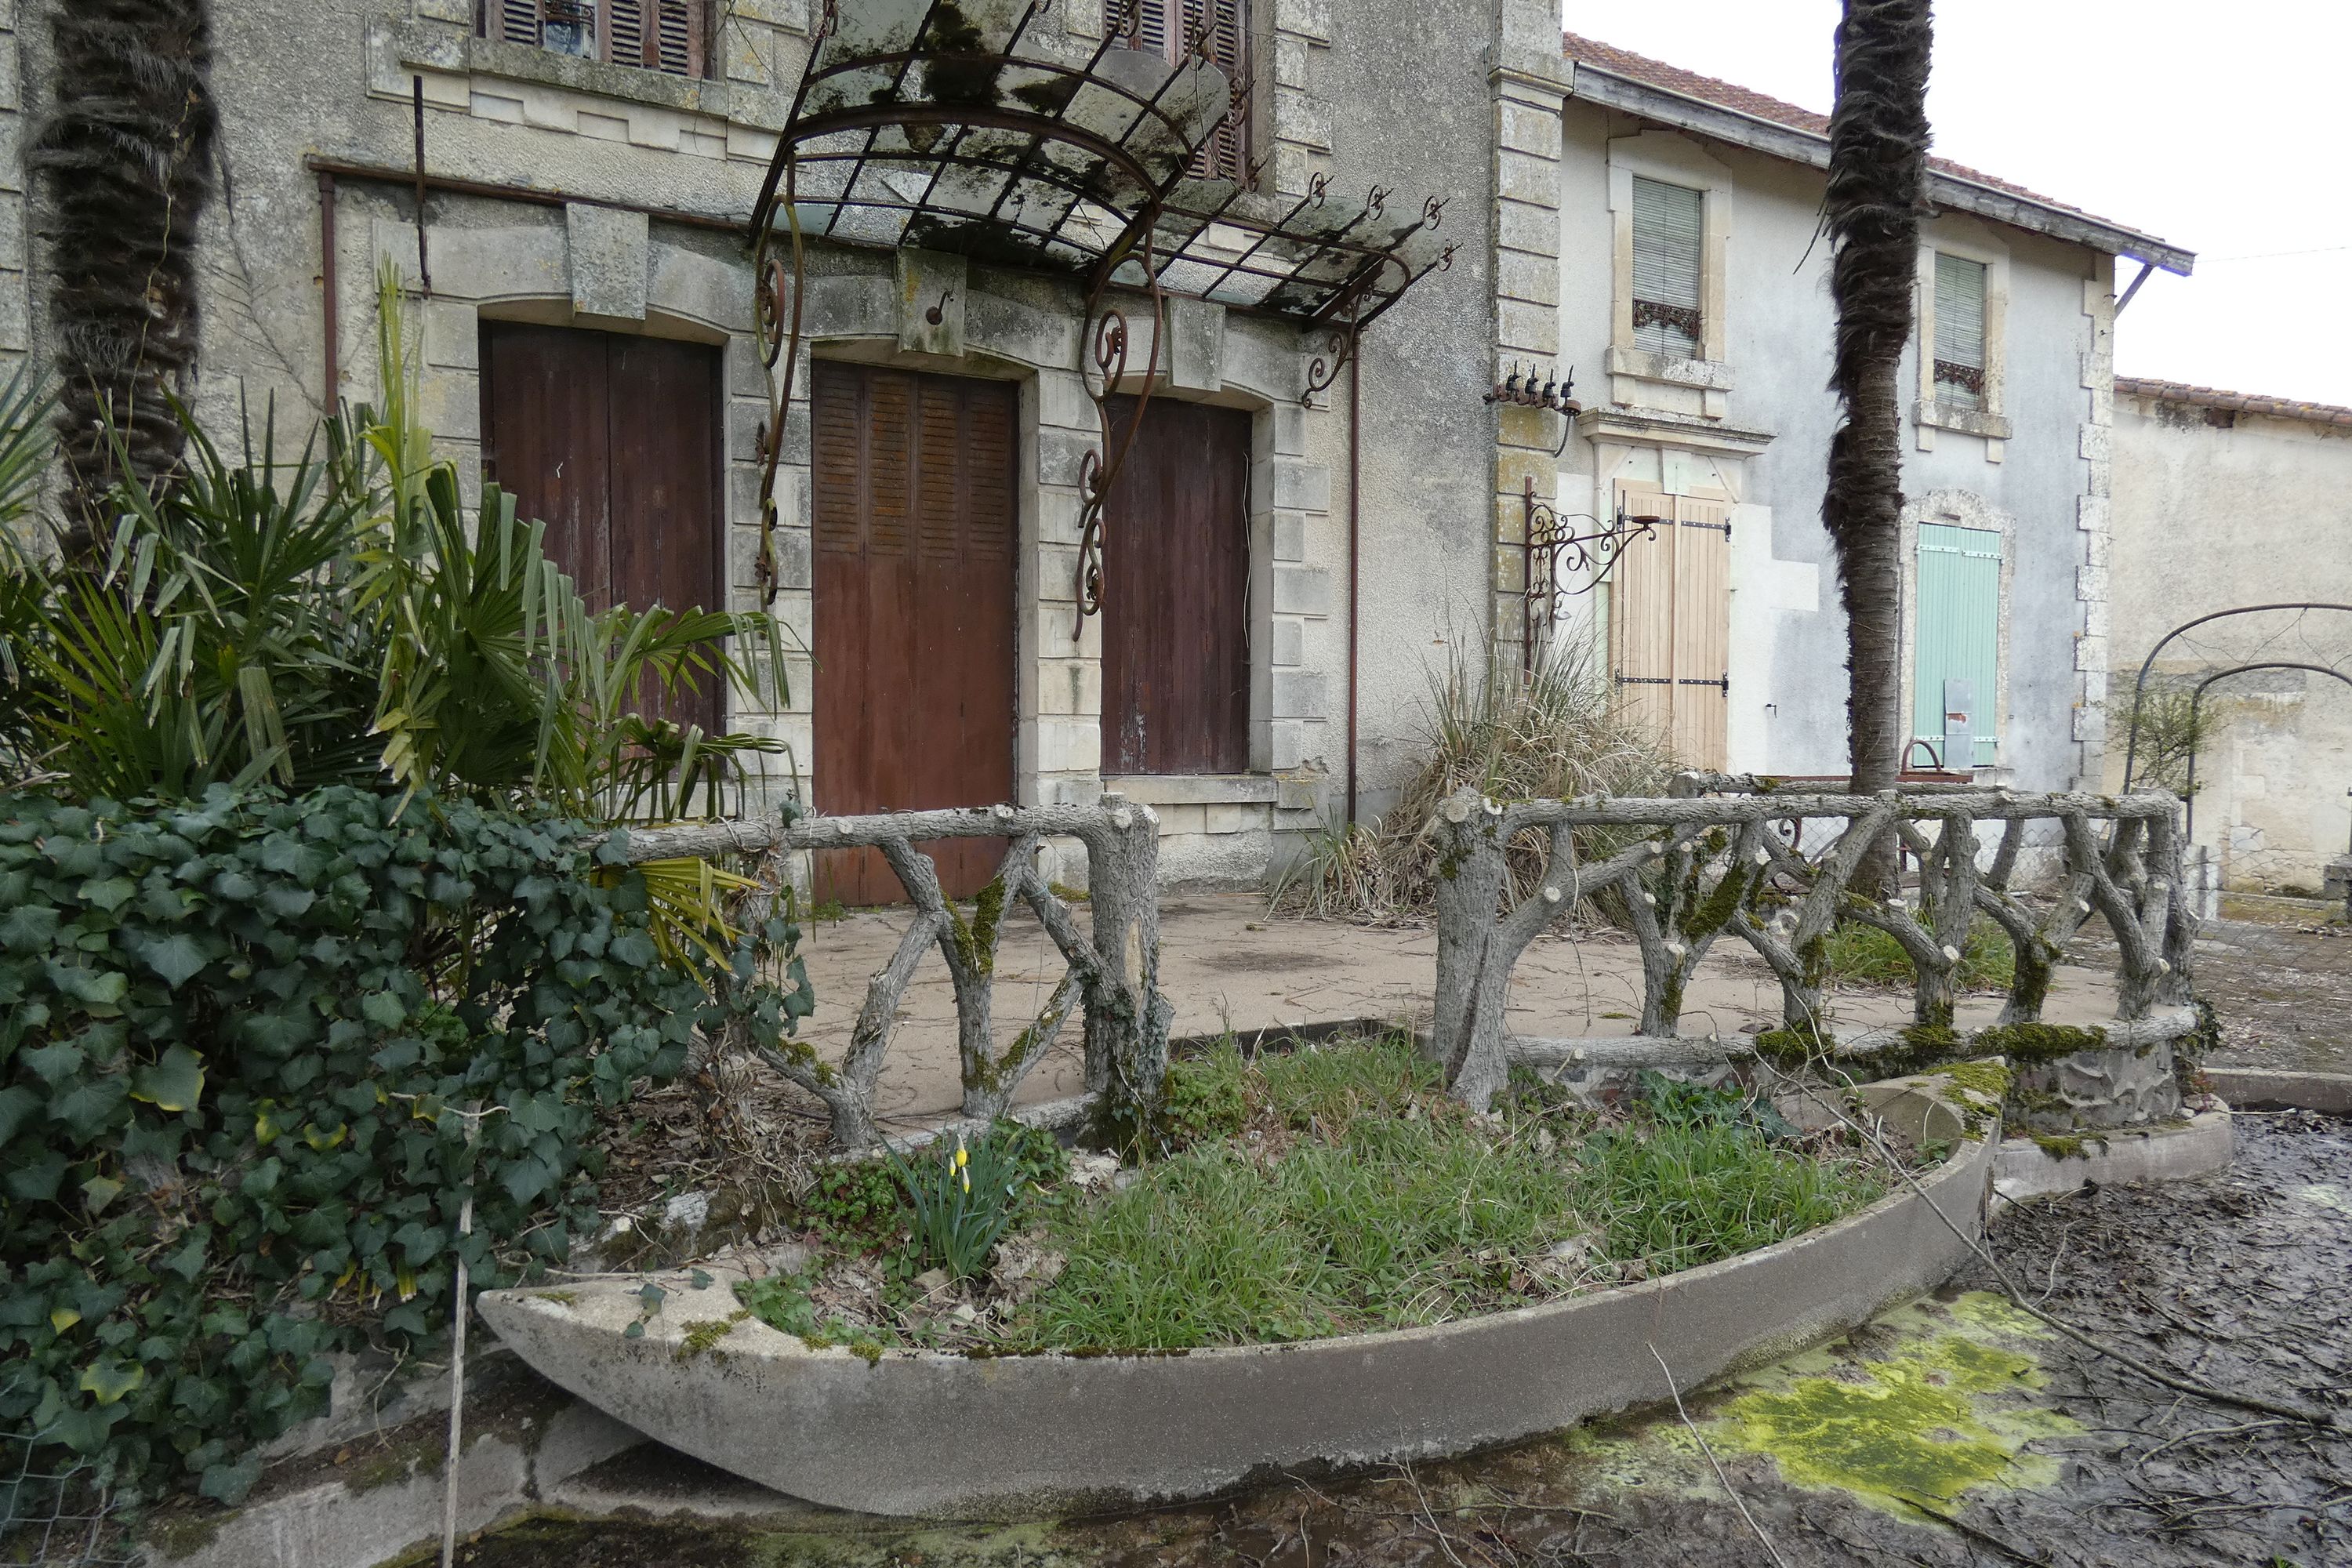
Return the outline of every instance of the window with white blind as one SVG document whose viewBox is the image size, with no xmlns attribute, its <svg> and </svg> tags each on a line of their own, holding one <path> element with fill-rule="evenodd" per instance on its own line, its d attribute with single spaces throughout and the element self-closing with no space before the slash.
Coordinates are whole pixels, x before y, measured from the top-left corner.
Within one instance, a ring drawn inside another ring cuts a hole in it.
<svg viewBox="0 0 2352 1568">
<path fill-rule="evenodd" d="M 1636 349 L 1679 358 L 1701 357 L 1703 341 L 1701 306 L 1704 195 L 1701 191 L 1636 175 L 1632 180 L 1633 286 L 1633 326 Z"/>
<path fill-rule="evenodd" d="M 1223 124 L 1212 133 L 1191 171 L 1196 177 L 1245 180 L 1251 153 L 1252 98 L 1248 0 L 1141 0 L 1131 15 L 1126 45 L 1155 54 L 1173 63 L 1195 53 L 1202 55 L 1225 73 L 1231 85 L 1231 110 Z"/>
<path fill-rule="evenodd" d="M 709 0 L 480 0 L 479 32 L 487 38 L 534 46 L 555 52 L 697 79 L 707 74 Z"/>
<path fill-rule="evenodd" d="M 1961 407 L 1979 408 L 1985 405 L 1987 361 L 1987 263 L 1938 252 L 1935 256 L 1934 346 L 1934 393 L 1937 401 Z"/>
</svg>

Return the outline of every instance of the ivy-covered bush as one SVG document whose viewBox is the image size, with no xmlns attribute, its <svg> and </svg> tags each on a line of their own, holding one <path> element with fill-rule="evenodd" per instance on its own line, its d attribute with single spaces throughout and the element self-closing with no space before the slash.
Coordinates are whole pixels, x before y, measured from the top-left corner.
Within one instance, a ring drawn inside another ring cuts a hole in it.
<svg viewBox="0 0 2352 1568">
<path fill-rule="evenodd" d="M 80 1455 L 105 1455 L 118 1487 L 146 1494 L 190 1481 L 231 1500 L 252 1482 L 258 1443 L 323 1406 L 331 1371 L 324 1352 L 370 1342 L 409 1348 L 446 1331 L 457 1250 L 480 1289 L 559 1259 L 593 1215 L 594 1110 L 680 1071 L 696 1026 L 714 1024 L 709 980 L 657 954 L 644 880 L 585 825 L 339 785 L 296 798 L 216 789 L 196 804 L 74 805 L 35 795 L 0 796 L 0 1435 L 32 1431 Z M 467 1193 L 475 1198 L 471 1237 L 457 1239 Z"/>
</svg>

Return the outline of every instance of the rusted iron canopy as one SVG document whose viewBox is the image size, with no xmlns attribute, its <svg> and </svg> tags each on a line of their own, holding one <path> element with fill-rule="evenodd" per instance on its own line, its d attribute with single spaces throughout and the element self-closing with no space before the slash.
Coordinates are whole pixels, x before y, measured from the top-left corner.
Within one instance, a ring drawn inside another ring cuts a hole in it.
<svg viewBox="0 0 2352 1568">
<path fill-rule="evenodd" d="M 1354 202 L 1317 187 L 1299 199 L 1267 199 L 1230 181 L 1192 177 L 1200 150 L 1230 112 L 1233 88 L 1221 69 L 1196 53 L 1173 65 L 1157 53 L 1133 47 L 1133 5 L 1111 3 L 1101 43 L 1075 40 L 1045 22 L 1053 0 L 829 0 L 753 221 L 755 238 L 796 223 L 803 237 L 882 247 L 915 247 L 960 253 L 987 264 L 1052 270 L 1082 278 L 1092 295 L 1110 285 L 1147 289 L 1314 323 L 1370 321 L 1448 254 L 1435 234 L 1441 204 L 1433 200 L 1408 217 L 1390 216 L 1383 190 Z"/>
</svg>

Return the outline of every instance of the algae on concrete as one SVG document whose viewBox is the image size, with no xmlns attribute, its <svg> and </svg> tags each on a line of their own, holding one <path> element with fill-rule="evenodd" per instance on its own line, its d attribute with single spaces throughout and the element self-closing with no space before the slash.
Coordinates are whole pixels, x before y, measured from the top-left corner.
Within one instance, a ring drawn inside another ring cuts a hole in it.
<svg viewBox="0 0 2352 1568">
<path fill-rule="evenodd" d="M 1948 1510 L 1983 1489 L 2046 1489 L 2060 1479 L 2057 1460 L 2032 1448 L 2035 1440 L 2079 1433 L 2079 1423 L 2032 1400 L 2044 1383 L 2034 1342 L 2049 1331 L 1996 1295 L 1969 1293 L 1949 1302 L 1922 1301 L 1891 1311 L 1859 1334 L 1739 1378 L 1698 1408 L 1698 1428 L 1717 1456 L 1769 1456 L 1790 1485 L 1843 1492 L 1897 1517 L 1916 1520 L 1906 1499 Z M 1720 1493 L 1696 1440 L 1669 1414 L 1630 1430 L 1571 1433 L 1567 1439 L 1612 1486 L 1660 1488 L 1696 1497 Z"/>
<path fill-rule="evenodd" d="M 1950 1303 L 1919 1302 L 1880 1319 L 1878 1327 L 1902 1336 L 1889 1352 L 1856 1353 L 1852 1341 L 1793 1358 L 1746 1381 L 1709 1424 L 1708 1437 L 1717 1450 L 1769 1455 L 1793 1485 L 1842 1490 L 1901 1514 L 1906 1499 L 1949 1506 L 1982 1488 L 2044 1488 L 2058 1479 L 2057 1461 L 2029 1447 L 2037 1439 L 2080 1432 L 2077 1422 L 2031 1399 L 2045 1383 L 2032 1342 L 2049 1332 L 1997 1296 L 1971 1293 Z"/>
</svg>

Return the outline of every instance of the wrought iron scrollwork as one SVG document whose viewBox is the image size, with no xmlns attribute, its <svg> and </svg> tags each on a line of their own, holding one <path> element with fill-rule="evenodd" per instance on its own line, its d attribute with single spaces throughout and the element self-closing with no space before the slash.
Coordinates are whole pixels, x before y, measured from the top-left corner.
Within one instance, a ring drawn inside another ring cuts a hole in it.
<svg viewBox="0 0 2352 1568">
<path fill-rule="evenodd" d="M 1085 378 L 1103 434 L 1103 447 L 1087 450 L 1080 466 L 1081 528 L 1076 587 L 1078 608 L 1073 640 L 1082 640 L 1086 619 L 1100 612 L 1104 590 L 1103 564 L 1107 538 L 1105 513 L 1109 492 L 1140 430 L 1159 374 L 1165 321 L 1164 300 L 1150 229 L 1143 230 L 1141 258 L 1152 310 L 1151 351 L 1131 416 L 1123 432 L 1115 430 L 1111 401 L 1127 377 L 1132 335 L 1125 312 L 1103 300 L 1115 266 L 1105 265 L 1088 305 L 1087 338 L 1094 374 Z"/>
<path fill-rule="evenodd" d="M 1613 520 L 1606 523 L 1588 513 L 1561 513 L 1537 497 L 1534 478 L 1528 478 L 1523 491 L 1525 523 L 1523 537 L 1523 663 L 1532 669 L 1539 630 L 1548 631 L 1556 622 L 1560 599 L 1593 590 L 1605 582 L 1626 549 L 1641 540 L 1655 537 L 1655 525 L 1671 521 L 1664 517 L 1629 514 L 1621 507 Z M 1577 523 L 1593 523 L 1590 531 L 1577 531 Z"/>
<path fill-rule="evenodd" d="M 760 468 L 758 554 L 754 570 L 763 608 L 772 610 L 782 586 L 775 536 L 779 523 L 776 488 L 803 336 L 803 305 L 805 279 L 805 248 L 797 204 L 797 164 L 788 156 L 784 164 L 782 205 L 790 238 L 790 270 L 775 250 L 778 238 L 772 223 L 763 223 L 758 231 L 754 259 L 754 326 L 769 390 L 768 408 L 758 433 L 757 448 Z"/>
</svg>

